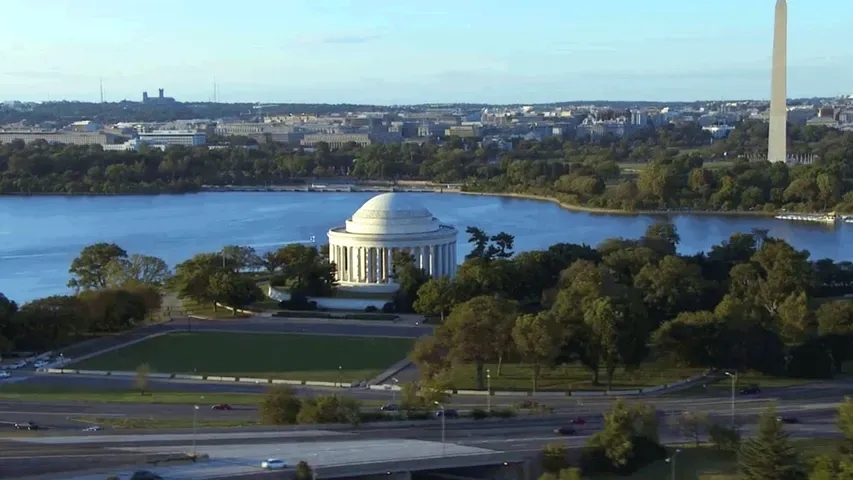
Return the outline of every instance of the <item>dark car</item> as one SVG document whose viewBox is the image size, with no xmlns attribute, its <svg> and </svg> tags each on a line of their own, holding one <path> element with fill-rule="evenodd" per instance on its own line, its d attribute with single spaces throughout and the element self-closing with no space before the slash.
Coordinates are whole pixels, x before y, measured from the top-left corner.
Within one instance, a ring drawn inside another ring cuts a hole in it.
<svg viewBox="0 0 853 480">
<path fill-rule="evenodd" d="M 212 406 L 212 410 L 232 410 L 232 407 L 228 404 L 217 404 Z"/>
<path fill-rule="evenodd" d="M 570 427 L 561 427 L 553 430 L 554 434 L 565 435 L 575 435 L 577 432 L 574 428 Z"/>
<path fill-rule="evenodd" d="M 585 425 L 586 421 L 585 419 L 581 417 L 577 417 L 577 418 L 571 420 L 570 423 L 573 425 Z"/>
<path fill-rule="evenodd" d="M 438 410 L 435 412 L 435 416 L 438 417 L 442 417 L 442 415 L 446 418 L 458 418 L 459 416 L 458 411 L 454 409 L 446 409 L 442 410 Z"/>
<path fill-rule="evenodd" d="M 381 410 L 384 411 L 395 412 L 400 410 L 399 406 L 395 404 L 386 404 L 381 407 Z"/>
<path fill-rule="evenodd" d="M 785 424 L 796 424 L 800 423 L 798 418 L 787 416 L 779 416 L 781 417 L 777 417 L 777 421 L 778 421 Z"/>
<path fill-rule="evenodd" d="M 39 425 L 33 422 L 26 422 L 24 423 L 17 423 L 14 425 L 16 429 L 21 430 L 36 430 L 41 429 Z"/>
<path fill-rule="evenodd" d="M 145 470 L 141 470 L 135 472 L 130 478 L 130 480 L 162 480 L 162 477 L 152 472 Z"/>
<path fill-rule="evenodd" d="M 740 390 L 740 394 L 745 395 L 761 394 L 761 388 L 757 385 L 751 385 L 745 387 Z"/>
</svg>

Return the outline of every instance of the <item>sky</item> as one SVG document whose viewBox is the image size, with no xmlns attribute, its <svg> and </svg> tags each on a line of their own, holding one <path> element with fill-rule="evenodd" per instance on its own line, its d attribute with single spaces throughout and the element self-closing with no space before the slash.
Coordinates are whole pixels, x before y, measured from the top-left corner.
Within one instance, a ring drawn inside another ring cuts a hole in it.
<svg viewBox="0 0 853 480">
<path fill-rule="evenodd" d="M 101 78 L 106 101 L 139 100 L 144 89 L 154 96 L 159 88 L 181 101 L 209 101 L 216 81 L 219 102 L 241 102 L 406 104 L 465 102 L 502 103 L 540 103 L 577 100 L 622 100 L 675 101 L 769 98 L 774 0 L 426 0 L 205 0 L 151 0 L 128 2 L 109 0 L 2 0 L 2 26 L 0 30 L 0 100 L 98 100 Z M 853 47 L 849 19 L 853 17 L 851 0 L 789 0 L 789 98 L 853 94 Z"/>
</svg>

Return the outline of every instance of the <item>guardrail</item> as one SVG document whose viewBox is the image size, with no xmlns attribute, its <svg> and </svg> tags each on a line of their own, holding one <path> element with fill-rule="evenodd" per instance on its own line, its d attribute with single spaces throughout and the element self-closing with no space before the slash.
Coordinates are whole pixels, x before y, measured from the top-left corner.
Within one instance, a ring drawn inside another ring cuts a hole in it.
<svg viewBox="0 0 853 480">
<path fill-rule="evenodd" d="M 665 391 L 684 386 L 703 380 L 710 376 L 714 373 L 710 371 L 703 374 L 668 384 L 641 389 L 600 391 L 535 392 L 521 391 L 494 391 L 488 392 L 481 390 L 449 390 L 444 392 L 451 395 L 480 396 L 521 397 L 552 398 L 559 398 L 567 396 L 576 397 L 637 396 Z M 249 378 L 209 375 L 195 375 L 168 373 L 152 373 L 147 376 L 156 379 L 204 381 L 223 383 L 240 383 L 313 386 L 318 387 L 350 389 L 359 384 L 335 382 L 279 379 L 253 377 Z M 47 368 L 37 369 L 39 373 L 54 374 L 67 374 L 117 376 L 135 376 L 137 372 L 119 371 L 105 371 Z M 382 384 L 365 386 L 367 390 L 382 391 L 402 391 L 401 387 L 397 385 Z"/>
</svg>

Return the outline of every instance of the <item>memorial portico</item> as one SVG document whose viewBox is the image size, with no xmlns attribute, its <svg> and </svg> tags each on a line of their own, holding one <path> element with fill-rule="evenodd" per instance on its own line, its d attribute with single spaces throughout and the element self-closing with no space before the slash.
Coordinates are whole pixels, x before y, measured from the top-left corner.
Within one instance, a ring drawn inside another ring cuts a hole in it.
<svg viewBox="0 0 853 480">
<path fill-rule="evenodd" d="M 328 233 L 330 261 L 337 265 L 337 280 L 340 287 L 379 292 L 393 291 L 398 288 L 392 279 L 392 259 L 395 252 L 407 252 L 413 257 L 416 265 L 432 277 L 453 276 L 456 270 L 456 245 L 457 231 L 453 226 L 443 225 L 426 209 L 410 201 L 408 194 L 396 193 L 384 193 L 371 198 L 345 222 L 345 226 L 330 229 Z"/>
</svg>

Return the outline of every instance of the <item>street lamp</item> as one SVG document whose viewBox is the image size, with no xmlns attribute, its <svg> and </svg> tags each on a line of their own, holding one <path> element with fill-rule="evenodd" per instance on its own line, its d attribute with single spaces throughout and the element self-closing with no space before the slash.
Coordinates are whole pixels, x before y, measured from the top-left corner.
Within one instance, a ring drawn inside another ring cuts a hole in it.
<svg viewBox="0 0 853 480">
<path fill-rule="evenodd" d="M 676 458 L 679 453 L 681 453 L 681 449 L 676 449 L 672 456 L 671 457 L 666 459 L 666 463 L 670 463 L 671 467 L 671 480 L 675 480 L 676 468 Z"/>
<path fill-rule="evenodd" d="M 735 428 L 735 410 L 736 392 L 737 372 L 733 373 L 729 372 L 725 372 L 725 375 L 729 376 L 732 382 L 731 385 L 731 427 L 733 431 Z"/>
<path fill-rule="evenodd" d="M 491 413 L 491 379 L 490 370 L 488 369 L 486 370 L 487 386 L 487 412 Z"/>
<path fill-rule="evenodd" d="M 196 445 L 197 423 L 197 413 L 199 409 L 199 405 L 194 405 L 193 416 L 193 433 L 192 450 L 192 454 L 193 458 L 197 457 Z"/>
<path fill-rule="evenodd" d="M 396 388 L 391 388 L 392 394 L 392 404 L 394 404 L 396 400 Z M 399 383 L 398 379 L 394 377 L 390 378 L 394 383 L 394 387 L 398 387 Z"/>
<path fill-rule="evenodd" d="M 442 456 L 445 456 L 446 452 L 445 435 L 446 430 L 445 425 L 445 418 L 446 420 L 445 410 L 444 406 L 438 401 L 434 401 L 434 404 L 438 406 L 440 410 L 441 414 L 441 434 L 442 452 Z"/>
<path fill-rule="evenodd" d="M 339 385 L 337 386 L 341 387 L 343 386 L 342 381 L 342 366 L 339 365 Z"/>
</svg>

